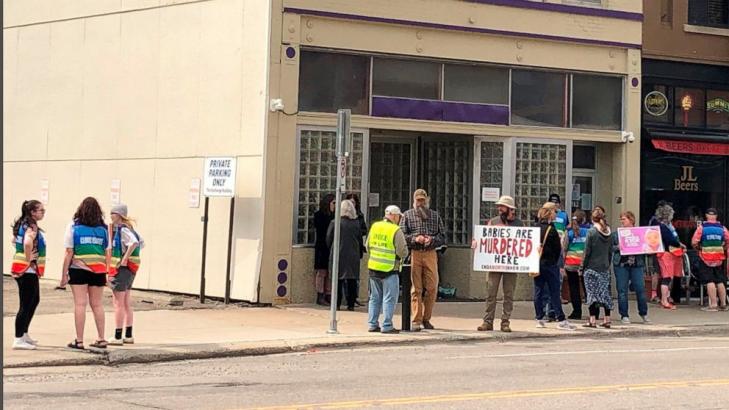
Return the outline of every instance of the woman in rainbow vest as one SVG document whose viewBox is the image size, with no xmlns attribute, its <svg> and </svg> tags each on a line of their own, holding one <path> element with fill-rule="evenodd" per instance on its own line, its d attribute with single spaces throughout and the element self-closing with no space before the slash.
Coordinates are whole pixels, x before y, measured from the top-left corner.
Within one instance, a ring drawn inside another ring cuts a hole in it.
<svg viewBox="0 0 729 410">
<path fill-rule="evenodd" d="M 581 294 L 582 288 L 579 270 L 583 260 L 586 237 L 591 225 L 586 222 L 587 217 L 583 210 L 579 209 L 574 212 L 570 229 L 565 233 L 563 249 L 566 249 L 565 259 L 565 269 L 568 281 L 570 298 L 573 310 L 568 318 L 574 320 L 580 320 L 582 317 L 582 301 Z"/>
<path fill-rule="evenodd" d="M 72 349 L 84 349 L 83 338 L 87 303 L 91 306 L 99 338 L 90 346 L 104 350 L 108 344 L 104 337 L 105 318 L 102 300 L 106 280 L 107 268 L 110 263 L 110 243 L 108 235 L 108 231 L 103 219 L 103 213 L 96 199 L 92 197 L 87 197 L 82 201 L 73 218 L 73 222 L 68 225 L 64 237 L 65 254 L 61 287 L 67 284 L 71 285 L 75 305 L 74 312 L 76 338 L 67 346 Z"/>
<path fill-rule="evenodd" d="M 109 343 L 113 345 L 134 344 L 132 331 L 133 321 L 133 313 L 131 301 L 131 288 L 140 264 L 140 252 L 143 242 L 133 228 L 133 220 L 128 217 L 128 208 L 124 203 L 112 207 L 111 214 L 112 224 L 110 229 L 112 233 L 112 256 L 109 270 L 110 282 L 113 294 L 116 327 L 114 336 Z M 122 329 L 126 330 L 122 339 Z"/>
<path fill-rule="evenodd" d="M 13 231 L 15 251 L 11 268 L 11 273 L 19 287 L 19 308 L 15 322 L 15 337 L 12 349 L 32 350 L 36 349 L 37 341 L 31 339 L 28 333 L 29 327 L 40 300 L 39 283 L 39 277 L 43 277 L 45 261 L 46 247 L 43 231 L 38 227 L 38 223 L 45 216 L 45 209 L 42 203 L 36 200 L 23 201 L 21 209 L 21 216 L 15 220 L 12 227 Z"/>
<path fill-rule="evenodd" d="M 701 310 L 713 312 L 718 310 L 727 311 L 727 297 L 726 292 L 727 272 L 722 265 L 727 258 L 727 248 L 729 244 L 729 230 L 717 221 L 717 209 L 709 208 L 706 212 L 706 220 L 703 224 L 699 225 L 692 238 L 692 246 L 699 251 L 700 260 L 699 279 L 702 284 L 706 284 L 709 298 L 709 306 Z"/>
</svg>

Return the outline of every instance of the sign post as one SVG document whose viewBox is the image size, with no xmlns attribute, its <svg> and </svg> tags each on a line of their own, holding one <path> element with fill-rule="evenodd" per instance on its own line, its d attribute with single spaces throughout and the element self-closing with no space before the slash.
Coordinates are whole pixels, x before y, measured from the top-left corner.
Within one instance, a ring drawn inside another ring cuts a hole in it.
<svg viewBox="0 0 729 410">
<path fill-rule="evenodd" d="M 232 248 L 232 241 L 234 210 L 236 174 L 236 158 L 232 157 L 214 157 L 205 159 L 203 190 L 203 194 L 205 198 L 204 206 L 203 227 L 202 259 L 200 289 L 200 303 L 205 303 L 205 284 L 206 254 L 208 223 L 209 197 L 230 197 L 230 207 L 229 222 L 228 243 L 226 264 L 225 303 L 229 303 L 230 295 L 230 279 Z"/>
<path fill-rule="evenodd" d="M 334 234 L 333 243 L 331 249 L 333 253 L 333 263 L 331 276 L 330 326 L 327 333 L 332 334 L 338 333 L 336 316 L 338 301 L 339 248 L 340 240 L 341 216 L 341 201 L 342 195 L 346 182 L 346 157 L 349 153 L 345 151 L 346 142 L 350 139 L 351 109 L 339 109 L 337 113 L 336 157 L 337 163 L 337 172 L 335 196 L 335 207 Z"/>
</svg>

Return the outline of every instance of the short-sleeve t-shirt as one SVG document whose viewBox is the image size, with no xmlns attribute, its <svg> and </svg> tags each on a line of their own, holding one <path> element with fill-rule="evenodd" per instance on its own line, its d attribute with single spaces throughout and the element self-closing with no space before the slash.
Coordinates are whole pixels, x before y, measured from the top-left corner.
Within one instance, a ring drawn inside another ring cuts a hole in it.
<svg viewBox="0 0 729 410">
<path fill-rule="evenodd" d="M 73 233 L 74 222 L 72 222 L 67 225 L 64 235 L 63 246 L 67 249 L 74 249 L 74 242 Z M 70 268 L 87 270 L 90 271 L 92 270 L 82 262 L 79 261 L 74 258 L 71 263 Z M 111 243 L 109 242 L 107 245 L 106 251 L 111 249 Z"/>
</svg>

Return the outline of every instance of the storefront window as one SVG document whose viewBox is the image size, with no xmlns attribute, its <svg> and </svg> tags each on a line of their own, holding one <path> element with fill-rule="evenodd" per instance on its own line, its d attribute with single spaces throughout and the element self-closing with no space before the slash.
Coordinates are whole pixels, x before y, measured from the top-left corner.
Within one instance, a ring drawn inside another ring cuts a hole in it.
<svg viewBox="0 0 729 410">
<path fill-rule="evenodd" d="M 708 128 L 722 129 L 726 130 L 729 129 L 729 91 L 707 90 L 707 97 L 706 107 L 707 125 Z"/>
<path fill-rule="evenodd" d="M 622 130 L 622 107 L 623 79 L 615 77 L 575 74 L 573 80 L 572 127 L 579 128 L 610 130 Z"/>
<path fill-rule="evenodd" d="M 673 89 L 663 85 L 652 85 L 648 84 L 643 86 L 643 121 L 647 123 L 653 123 L 670 124 L 672 121 L 673 107 Z"/>
<path fill-rule="evenodd" d="M 471 238 L 471 226 L 470 209 L 472 187 L 471 183 L 472 147 L 472 141 L 427 141 L 423 141 L 422 163 L 422 178 L 424 187 L 431 197 L 431 207 L 438 212 L 444 221 L 448 245 L 469 245 Z"/>
<path fill-rule="evenodd" d="M 675 90 L 675 122 L 676 126 L 682 127 L 701 128 L 705 127 L 705 110 L 706 106 L 705 99 L 705 93 L 703 89 L 683 88 L 676 87 Z"/>
<path fill-rule="evenodd" d="M 538 210 L 548 199 L 550 194 L 557 192 L 566 204 L 567 156 L 567 146 L 555 144 L 521 143 L 516 144 L 515 198 L 517 205 L 519 216 L 526 224 L 534 221 Z"/>
<path fill-rule="evenodd" d="M 440 99 L 440 77 L 441 67 L 440 63 L 394 59 L 375 58 L 373 70 L 373 95 L 385 96 L 427 99 Z"/>
<path fill-rule="evenodd" d="M 504 142 L 489 142 L 485 141 L 480 143 L 480 189 L 489 188 L 496 188 L 501 190 L 503 183 L 503 166 L 504 146 Z M 486 224 L 490 218 L 495 217 L 497 213 L 493 202 L 485 202 L 479 199 L 480 207 L 479 218 L 481 224 Z"/>
<path fill-rule="evenodd" d="M 319 201 L 324 195 L 335 192 L 336 184 L 336 155 L 335 151 L 336 135 L 335 131 L 302 130 L 300 134 L 298 181 L 298 193 L 295 244 L 313 244 L 315 239 L 313 220 L 314 212 L 318 209 Z M 363 134 L 352 132 L 353 150 L 347 162 L 347 191 L 362 192 L 363 140 Z"/>
<path fill-rule="evenodd" d="M 477 66 L 446 64 L 444 68 L 444 100 L 476 103 L 491 104 L 508 104 L 509 98 L 509 70 L 504 68 Z"/>
<path fill-rule="evenodd" d="M 369 104 L 368 97 L 369 57 L 340 54 L 302 51 L 300 65 L 299 94 L 299 111 L 334 112 L 341 108 L 350 108 L 354 114 L 368 114 Z"/>
<path fill-rule="evenodd" d="M 566 108 L 566 96 L 565 92 L 567 86 L 565 74 L 538 71 L 520 70 L 513 69 L 512 77 L 511 122 L 517 125 L 567 127 L 568 123 Z"/>
</svg>

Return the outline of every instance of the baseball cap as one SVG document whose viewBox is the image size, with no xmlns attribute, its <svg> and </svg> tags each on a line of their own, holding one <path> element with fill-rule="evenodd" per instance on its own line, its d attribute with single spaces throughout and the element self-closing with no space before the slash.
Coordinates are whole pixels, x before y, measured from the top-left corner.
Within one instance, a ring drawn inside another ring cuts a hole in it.
<svg viewBox="0 0 729 410">
<path fill-rule="evenodd" d="M 718 213 L 717 209 L 712 207 L 713 208 L 708 208 L 705 213 L 707 215 L 718 215 Z"/>
<path fill-rule="evenodd" d="M 549 202 L 551 202 L 557 204 L 561 204 L 561 199 L 559 195 L 554 193 L 549 196 Z"/>
<path fill-rule="evenodd" d="M 386 207 L 385 211 L 385 215 L 402 215 L 402 213 L 399 207 L 395 205 L 390 205 Z"/>
</svg>

